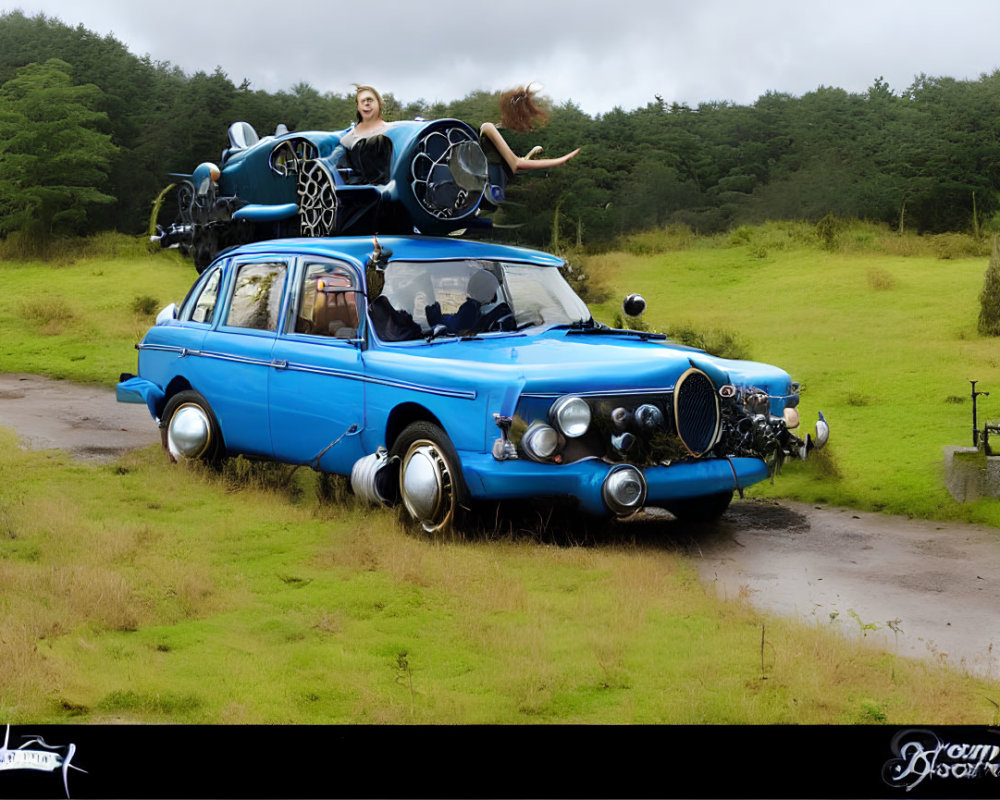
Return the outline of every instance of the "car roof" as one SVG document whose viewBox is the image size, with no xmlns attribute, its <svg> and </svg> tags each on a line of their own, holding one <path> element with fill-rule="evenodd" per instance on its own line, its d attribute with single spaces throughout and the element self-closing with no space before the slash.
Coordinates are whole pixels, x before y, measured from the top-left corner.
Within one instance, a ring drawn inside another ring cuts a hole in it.
<svg viewBox="0 0 1000 800">
<path fill-rule="evenodd" d="M 564 266 L 564 260 L 551 254 L 515 246 L 478 241 L 444 237 L 414 236 L 386 236 L 377 238 L 383 251 L 391 251 L 390 261 L 432 261 L 466 259 L 497 260 L 512 261 L 548 267 Z M 320 256 L 347 258 L 364 265 L 373 252 L 373 236 L 354 237 L 323 237 L 268 240 L 244 245 L 219 253 L 219 259 L 242 255 L 263 255 L 270 254 Z"/>
</svg>

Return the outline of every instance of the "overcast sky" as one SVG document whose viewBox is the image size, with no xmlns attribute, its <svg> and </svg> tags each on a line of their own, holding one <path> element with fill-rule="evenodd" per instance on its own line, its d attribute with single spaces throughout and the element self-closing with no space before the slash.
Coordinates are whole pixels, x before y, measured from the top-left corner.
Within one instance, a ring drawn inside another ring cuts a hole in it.
<svg viewBox="0 0 1000 800">
<path fill-rule="evenodd" d="M 450 0 L 155 0 L 0 0 L 0 10 L 39 13 L 119 39 L 135 54 L 176 65 L 189 74 L 221 68 L 237 85 L 247 78 L 252 88 L 275 92 L 305 82 L 322 92 L 349 93 L 352 82 L 371 84 L 403 101 L 458 99 L 477 89 L 493 90 L 535 80 L 556 104 L 571 100 L 591 115 L 643 106 L 659 95 L 669 102 L 731 101 L 747 105 L 769 90 L 800 95 L 824 85 L 861 93 L 881 75 L 896 93 L 908 87 L 919 73 L 971 80 L 1000 67 L 1000 2 L 994 0 L 625 0 L 513 0 L 491 3 Z"/>
</svg>

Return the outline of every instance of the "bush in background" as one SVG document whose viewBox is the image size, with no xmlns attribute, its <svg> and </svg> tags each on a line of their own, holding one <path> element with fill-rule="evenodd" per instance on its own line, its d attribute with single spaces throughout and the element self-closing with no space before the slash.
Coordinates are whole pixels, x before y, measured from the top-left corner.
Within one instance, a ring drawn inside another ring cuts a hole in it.
<svg viewBox="0 0 1000 800">
<path fill-rule="evenodd" d="M 1000 237 L 994 236 L 992 243 L 992 250 L 984 278 L 984 283 L 980 296 L 980 312 L 978 322 L 978 330 L 981 335 L 988 336 L 1000 336 Z"/>
</svg>

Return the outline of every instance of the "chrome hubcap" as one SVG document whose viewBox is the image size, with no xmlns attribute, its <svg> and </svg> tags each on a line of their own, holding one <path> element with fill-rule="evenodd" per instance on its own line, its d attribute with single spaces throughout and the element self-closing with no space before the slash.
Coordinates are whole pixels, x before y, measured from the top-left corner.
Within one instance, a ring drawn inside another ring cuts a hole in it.
<svg viewBox="0 0 1000 800">
<path fill-rule="evenodd" d="M 440 530 L 450 521 L 453 510 L 453 488 L 451 471 L 447 462 L 433 442 L 422 440 L 413 443 L 405 455 L 402 466 L 402 498 L 407 511 L 428 533 Z"/>
<path fill-rule="evenodd" d="M 176 410 L 169 423 L 167 433 L 167 443 L 169 451 L 175 459 L 185 458 L 192 459 L 197 458 L 206 452 L 211 441 L 211 423 L 205 411 L 197 405 L 191 404 L 185 404 Z"/>
</svg>

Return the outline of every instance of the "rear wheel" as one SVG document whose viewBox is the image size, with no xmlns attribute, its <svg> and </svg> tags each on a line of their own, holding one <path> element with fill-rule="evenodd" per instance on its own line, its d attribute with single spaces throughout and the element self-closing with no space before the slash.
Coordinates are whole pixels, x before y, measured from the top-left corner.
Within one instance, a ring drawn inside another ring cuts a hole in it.
<svg viewBox="0 0 1000 800">
<path fill-rule="evenodd" d="M 666 509 L 680 521 L 685 522 L 712 522 L 722 516 L 730 505 L 733 495 L 731 491 L 704 496 L 672 501 L 664 505 Z"/>
<path fill-rule="evenodd" d="M 467 494 L 455 450 L 447 436 L 437 425 L 423 421 L 413 423 L 404 429 L 393 446 L 393 454 L 400 457 L 400 491 L 404 507 L 409 516 L 428 533 L 447 533 L 455 529 L 463 515 Z"/>
<path fill-rule="evenodd" d="M 211 463 L 217 460 L 223 450 L 221 433 L 214 412 L 201 394 L 193 390 L 185 390 L 174 395 L 165 406 L 161 421 L 163 445 L 173 461 L 198 460 Z"/>
<path fill-rule="evenodd" d="M 297 193 L 301 236 L 312 237 L 333 235 L 337 229 L 337 220 L 339 204 L 335 187 L 335 181 L 330 171 L 323 162 L 317 159 L 312 159 L 304 162 L 297 176 Z"/>
</svg>

